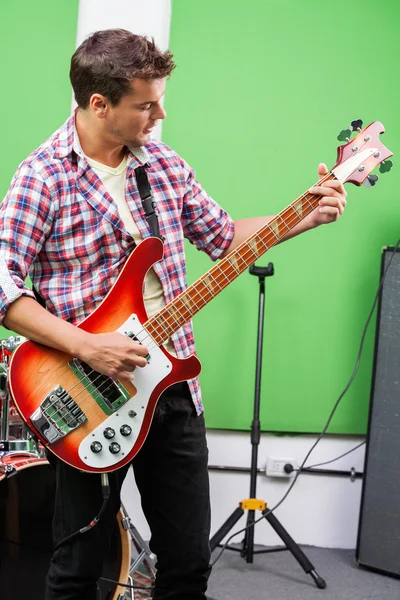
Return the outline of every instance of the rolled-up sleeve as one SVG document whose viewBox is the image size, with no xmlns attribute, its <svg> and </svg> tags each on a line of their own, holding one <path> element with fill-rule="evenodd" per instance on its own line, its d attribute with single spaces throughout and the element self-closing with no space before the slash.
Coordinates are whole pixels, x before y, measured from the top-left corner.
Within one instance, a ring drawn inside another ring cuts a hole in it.
<svg viewBox="0 0 400 600">
<path fill-rule="evenodd" d="M 188 173 L 186 181 L 186 192 L 184 198 L 182 214 L 182 222 L 185 235 L 198 249 L 203 251 L 209 255 L 212 260 L 218 259 L 221 255 L 229 246 L 234 236 L 235 230 L 233 221 L 226 211 L 211 198 L 196 179 L 194 171 L 185 163 Z"/>
<path fill-rule="evenodd" d="M 31 267 L 42 247 L 53 221 L 53 210 L 50 191 L 45 183 L 32 167 L 27 165 L 22 165 L 15 175 L 5 198 L 0 206 L 0 322 L 2 322 L 10 304 L 23 295 L 34 297 L 32 290 L 26 285 L 25 281 Z"/>
</svg>

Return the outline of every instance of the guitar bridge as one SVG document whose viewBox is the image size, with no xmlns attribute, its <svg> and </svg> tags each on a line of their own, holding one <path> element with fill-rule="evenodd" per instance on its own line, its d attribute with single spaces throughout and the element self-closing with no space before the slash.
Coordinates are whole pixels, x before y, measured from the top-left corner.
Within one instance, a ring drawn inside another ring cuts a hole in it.
<svg viewBox="0 0 400 600">
<path fill-rule="evenodd" d="M 58 386 L 48 394 L 34 413 L 31 415 L 30 420 L 35 429 L 39 432 L 47 439 L 49 443 L 53 443 L 75 429 L 87 420 L 86 416 L 78 405 L 66 391 L 60 386 Z"/>
</svg>

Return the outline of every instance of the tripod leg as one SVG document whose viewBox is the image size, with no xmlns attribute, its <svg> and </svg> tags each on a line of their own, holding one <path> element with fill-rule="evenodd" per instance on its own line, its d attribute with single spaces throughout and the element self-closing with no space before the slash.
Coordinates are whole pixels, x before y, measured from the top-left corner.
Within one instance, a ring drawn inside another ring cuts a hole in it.
<svg viewBox="0 0 400 600">
<path fill-rule="evenodd" d="M 246 558 L 246 563 L 253 563 L 254 549 L 254 532 L 255 510 L 249 510 L 248 513 L 247 525 L 248 529 L 246 529 L 241 555 Z"/>
<path fill-rule="evenodd" d="M 140 535 L 137 529 L 133 525 L 130 521 L 129 529 L 131 537 L 132 542 L 135 547 L 138 554 L 136 561 L 132 562 L 130 568 L 130 572 L 136 571 L 137 567 L 142 563 L 149 575 L 154 578 L 156 573 L 155 561 L 155 557 L 151 552 L 149 547 Z"/>
<path fill-rule="evenodd" d="M 323 589 L 326 587 L 326 582 L 319 576 L 314 567 L 307 557 L 284 528 L 275 516 L 269 509 L 265 509 L 262 513 L 266 519 L 281 538 L 289 550 L 293 555 L 306 573 L 312 576 L 318 588 Z"/>
<path fill-rule="evenodd" d="M 130 574 L 134 573 L 142 563 L 150 577 L 154 579 L 156 574 L 155 557 L 147 544 L 143 539 L 136 528 L 133 524 L 123 504 L 121 502 L 121 509 L 123 513 L 122 525 L 125 530 L 129 531 L 130 539 L 138 554 L 136 560 L 131 559 Z"/>
<path fill-rule="evenodd" d="M 244 513 L 244 509 L 239 506 L 235 510 L 210 540 L 210 547 L 212 552 L 218 545 L 225 536 L 231 529 L 236 523 Z"/>
</svg>

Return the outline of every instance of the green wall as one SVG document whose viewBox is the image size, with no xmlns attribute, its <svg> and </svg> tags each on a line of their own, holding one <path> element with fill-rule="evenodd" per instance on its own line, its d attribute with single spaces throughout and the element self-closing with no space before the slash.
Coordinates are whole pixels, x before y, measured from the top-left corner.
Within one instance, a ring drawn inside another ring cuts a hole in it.
<svg viewBox="0 0 400 600">
<path fill-rule="evenodd" d="M 397 79 L 399 48 L 398 28 L 400 5 L 392 0 L 380 6 L 373 0 L 338 1 L 332 6 L 307 0 L 255 0 L 245 3 L 229 0 L 173 1 L 171 47 L 179 65 L 168 85 L 163 139 L 190 161 L 207 190 L 236 218 L 276 213 L 315 182 L 318 161 L 333 166 L 336 156 L 336 134 L 355 118 L 362 118 L 365 124 L 380 119 L 388 130 L 382 140 L 396 154 L 400 135 L 396 110 L 400 104 Z M 348 187 L 348 208 L 338 224 L 321 228 L 270 251 L 258 264 L 274 263 L 276 275 L 267 280 L 261 418 L 263 430 L 289 432 L 320 432 L 334 402 L 346 384 L 355 363 L 360 337 L 378 282 L 382 246 L 396 243 L 400 232 L 400 204 L 397 192 L 398 174 L 396 167 L 371 189 Z M 71 92 L 68 77 L 69 60 L 75 46 L 78 0 L 16 0 L 0 3 L 0 49 L 3 83 L 0 107 L 3 118 L 0 181 L 0 196 L 4 196 L 11 178 L 20 161 L 58 127 L 70 113 Z M 194 319 L 198 350 L 203 366 L 202 380 L 208 427 L 247 430 L 252 420 L 258 297 L 258 281 L 245 273 Z M 375 321 L 370 328 L 358 376 L 339 408 L 329 431 L 336 433 L 365 433 L 369 398 Z M 209 260 L 188 245 L 190 283 L 211 267 Z M 0 329 L 0 336 L 7 337 L 10 332 Z"/>
<path fill-rule="evenodd" d="M 23 160 L 67 119 L 70 113 L 72 94 L 68 76 L 70 58 L 75 49 L 78 9 L 78 0 L 14 0 L 0 2 L 0 21 L 1 25 L 0 48 L 2 80 L 2 92 L 0 96 L 0 113 L 2 117 L 2 143 L 0 147 L 0 199 L 5 196 L 11 179 L 19 164 Z M 4 338 L 10 335 L 9 331 L 0 327 L 0 337 Z"/>
<path fill-rule="evenodd" d="M 365 124 L 381 120 L 387 131 L 381 140 L 396 154 L 400 140 L 398 109 L 400 105 L 398 75 L 400 5 L 392 0 L 382 4 L 372 0 L 338 0 L 333 5 L 312 0 L 253 0 L 246 2 L 227 0 L 173 0 L 171 48 L 179 65 L 167 87 L 166 106 L 168 116 L 163 129 L 163 139 L 190 162 L 206 189 L 236 218 L 277 213 L 316 181 L 317 162 L 324 161 L 332 168 L 336 160 L 337 134 L 355 118 L 362 118 Z M 378 284 L 382 246 L 395 244 L 400 234 L 399 170 L 395 167 L 389 174 L 382 175 L 375 188 L 348 186 L 348 206 L 342 219 L 336 224 L 322 227 L 271 250 L 258 264 L 274 263 L 276 275 L 266 281 L 266 303 L 261 412 L 262 430 L 280 432 L 320 432 L 333 405 L 352 373 L 362 332 Z M 248 429 L 252 421 L 258 300 L 258 280 L 245 273 L 194 318 L 199 359 L 203 362 L 202 382 L 208 428 Z M 370 390 L 375 320 L 371 324 L 358 376 L 341 403 L 329 431 L 333 433 L 365 433 Z M 207 257 L 188 246 L 190 284 L 212 266 Z"/>
</svg>

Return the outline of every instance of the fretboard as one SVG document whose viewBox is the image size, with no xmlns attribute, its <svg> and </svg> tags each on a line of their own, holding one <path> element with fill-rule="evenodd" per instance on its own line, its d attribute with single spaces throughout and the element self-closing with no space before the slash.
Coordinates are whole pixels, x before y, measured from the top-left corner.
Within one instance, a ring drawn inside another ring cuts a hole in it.
<svg viewBox="0 0 400 600">
<path fill-rule="evenodd" d="M 144 325 L 148 332 L 158 345 L 165 343 L 173 333 L 188 321 L 260 257 L 272 247 L 282 240 L 293 228 L 318 206 L 320 196 L 315 196 L 306 192 L 283 210 L 275 217 L 257 231 L 253 235 L 222 259 L 204 275 L 147 321 Z M 330 174 L 322 179 L 323 181 L 335 178 Z"/>
</svg>

